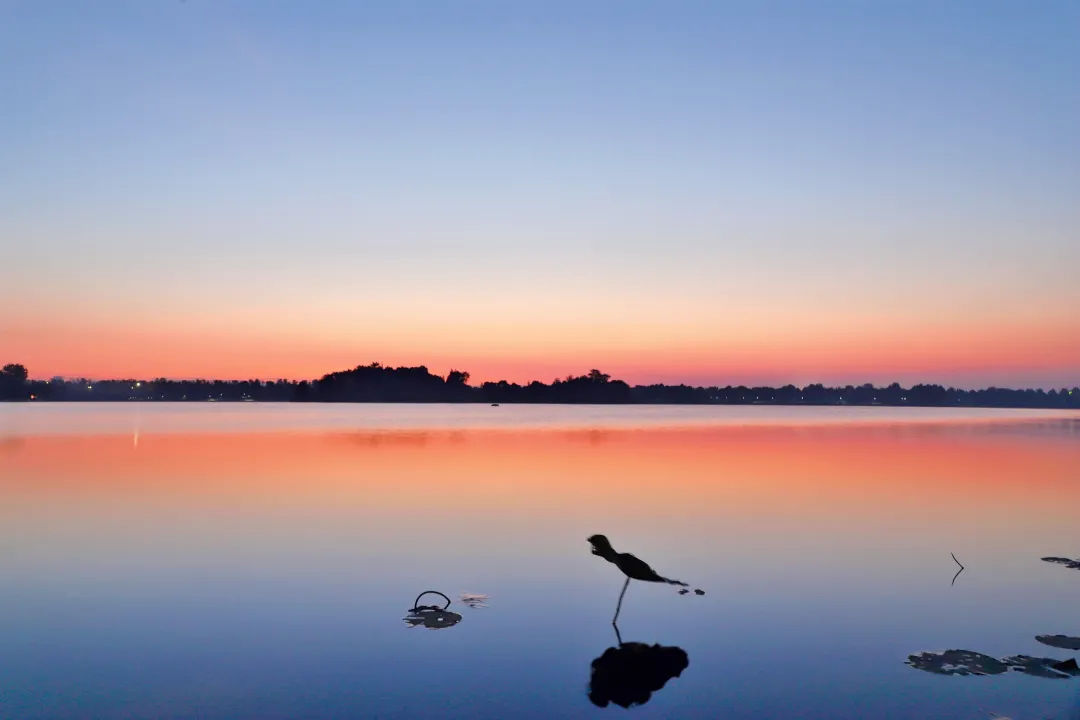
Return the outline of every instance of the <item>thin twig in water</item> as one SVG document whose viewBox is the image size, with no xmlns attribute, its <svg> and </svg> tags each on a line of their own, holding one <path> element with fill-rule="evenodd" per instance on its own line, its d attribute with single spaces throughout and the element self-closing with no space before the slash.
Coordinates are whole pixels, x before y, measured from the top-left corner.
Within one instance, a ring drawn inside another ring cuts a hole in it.
<svg viewBox="0 0 1080 720">
<path fill-rule="evenodd" d="M 959 567 L 959 569 L 952 579 L 951 586 L 954 586 L 956 580 L 962 572 L 966 569 L 964 565 L 957 559 L 954 553 L 950 552 L 951 557 L 956 563 Z"/>
</svg>

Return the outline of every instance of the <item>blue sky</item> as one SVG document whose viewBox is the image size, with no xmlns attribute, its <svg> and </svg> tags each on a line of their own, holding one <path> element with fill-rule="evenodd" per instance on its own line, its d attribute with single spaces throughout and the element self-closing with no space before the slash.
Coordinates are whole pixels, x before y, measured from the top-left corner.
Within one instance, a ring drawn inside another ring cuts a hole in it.
<svg viewBox="0 0 1080 720">
<path fill-rule="evenodd" d="M 187 2 L 75 3 L 0 2 L 0 241 L 10 262 L 0 272 L 0 301 L 20 308 L 21 320 L 0 321 L 8 345 L 43 372 L 235 373 L 277 337 L 279 360 L 293 376 L 376 357 L 441 366 L 465 362 L 489 375 L 580 372 L 582 363 L 645 379 L 722 381 L 726 378 L 774 380 L 916 377 L 964 383 L 1065 383 L 1080 367 L 1079 213 L 1080 181 L 1080 3 L 237 3 Z M 214 343 L 230 335 L 235 369 L 192 362 L 190 372 L 150 353 L 131 366 L 93 347 L 93 337 L 128 346 L 150 338 L 183 348 Z M 893 350 L 855 362 L 859 342 Z M 914 336 L 919 362 L 904 355 Z"/>
</svg>

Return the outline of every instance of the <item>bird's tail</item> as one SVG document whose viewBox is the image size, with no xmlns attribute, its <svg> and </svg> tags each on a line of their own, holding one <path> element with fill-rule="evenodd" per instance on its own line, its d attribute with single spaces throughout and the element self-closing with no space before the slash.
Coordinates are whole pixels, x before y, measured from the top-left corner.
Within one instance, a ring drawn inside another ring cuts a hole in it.
<svg viewBox="0 0 1080 720">
<path fill-rule="evenodd" d="M 688 584 L 682 581 L 668 578 L 661 576 L 661 580 L 669 584 L 678 586 L 683 587 L 688 587 Z"/>
</svg>

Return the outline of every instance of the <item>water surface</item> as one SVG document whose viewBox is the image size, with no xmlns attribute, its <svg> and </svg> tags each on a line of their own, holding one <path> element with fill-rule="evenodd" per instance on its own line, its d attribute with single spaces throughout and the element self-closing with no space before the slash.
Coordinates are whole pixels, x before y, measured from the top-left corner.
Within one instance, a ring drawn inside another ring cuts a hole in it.
<svg viewBox="0 0 1080 720">
<path fill-rule="evenodd" d="M 1080 571 L 1039 560 L 1046 555 L 1080 558 L 1080 415 L 1059 412 L 866 408 L 124 404 L 0 405 L 0 718 L 102 718 L 603 717 L 771 718 L 1077 718 L 1080 678 L 1049 679 L 1010 671 L 980 678 L 940 675 L 908 667 L 907 656 L 926 650 L 969 649 L 998 659 L 1021 654 L 1063 660 L 1080 653 L 1039 643 L 1035 635 L 1080 636 Z M 630 711 L 589 701 L 591 663 L 619 644 L 610 622 L 623 580 L 617 569 L 589 553 L 585 537 L 597 533 L 708 594 L 679 596 L 673 587 L 631 583 L 619 619 L 620 640 L 682 649 L 689 664 Z M 441 630 L 411 627 L 402 621 L 418 592 L 431 588 L 448 594 L 462 621 Z M 471 607 L 459 599 L 462 593 L 487 594 L 486 607 Z M 953 585 L 953 552 L 967 567 Z"/>
</svg>

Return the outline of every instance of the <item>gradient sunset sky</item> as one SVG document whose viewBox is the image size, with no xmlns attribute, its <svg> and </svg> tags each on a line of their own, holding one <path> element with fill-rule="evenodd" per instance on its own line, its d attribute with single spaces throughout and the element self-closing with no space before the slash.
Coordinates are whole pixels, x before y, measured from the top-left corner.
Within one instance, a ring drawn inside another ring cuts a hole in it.
<svg viewBox="0 0 1080 720">
<path fill-rule="evenodd" d="M 22 362 L 35 377 L 310 377 L 372 361 L 470 370 L 474 379 L 546 380 L 595 367 L 632 382 L 767 383 L 927 381 L 961 385 L 1074 386 L 1080 376 L 1080 2 L 520 2 L 285 3 L 208 1 L 52 2 L 0 0 L 0 362 Z"/>
</svg>

